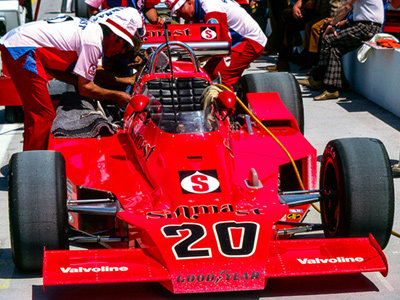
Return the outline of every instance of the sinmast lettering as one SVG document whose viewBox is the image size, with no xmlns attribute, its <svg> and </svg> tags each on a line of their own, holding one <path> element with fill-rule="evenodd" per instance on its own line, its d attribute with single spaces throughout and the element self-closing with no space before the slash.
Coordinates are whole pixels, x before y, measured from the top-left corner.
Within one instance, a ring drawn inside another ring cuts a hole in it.
<svg viewBox="0 0 400 300">
<path fill-rule="evenodd" d="M 216 205 L 208 205 L 186 206 L 182 205 L 177 207 L 174 211 L 151 211 L 146 213 L 146 219 L 156 219 L 166 218 L 168 219 L 177 218 L 182 215 L 184 218 L 193 220 L 198 219 L 200 215 L 214 214 L 221 213 L 233 212 L 239 216 L 245 216 L 250 214 L 259 215 L 263 214 L 259 208 L 254 208 L 246 210 L 235 210 L 231 204 L 224 204 L 219 207 Z"/>
<path fill-rule="evenodd" d="M 168 36 L 173 38 L 174 37 L 187 37 L 192 36 L 191 31 L 189 28 L 184 28 L 186 29 L 177 29 L 172 31 L 172 34 L 170 30 L 168 30 Z M 164 35 L 164 31 L 162 30 L 149 30 L 147 34 L 144 38 L 145 43 L 148 39 L 154 38 L 161 37 L 165 36 Z"/>
<path fill-rule="evenodd" d="M 131 132 L 133 139 L 134 143 L 138 150 L 143 152 L 143 157 L 145 157 L 145 161 L 148 161 L 149 158 L 151 153 L 154 151 L 155 145 L 153 146 L 150 145 L 145 139 L 136 129 L 136 128 L 138 124 L 137 121 L 132 128 L 132 132 Z"/>
</svg>

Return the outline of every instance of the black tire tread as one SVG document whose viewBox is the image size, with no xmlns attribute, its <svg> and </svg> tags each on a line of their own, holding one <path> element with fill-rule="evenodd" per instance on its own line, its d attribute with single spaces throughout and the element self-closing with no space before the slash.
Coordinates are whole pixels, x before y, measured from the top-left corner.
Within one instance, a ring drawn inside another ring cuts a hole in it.
<svg viewBox="0 0 400 300">
<path fill-rule="evenodd" d="M 43 247 L 49 250 L 55 250 L 68 249 L 68 233 L 66 199 L 67 199 L 66 188 L 65 162 L 61 153 L 53 151 L 27 151 L 14 154 L 10 160 L 9 183 L 9 211 L 12 251 L 15 264 L 21 271 L 36 272 L 41 271 L 43 259 Z"/>
<path fill-rule="evenodd" d="M 385 248 L 390 238 L 393 224 L 394 214 L 394 186 L 389 157 L 382 142 L 376 139 L 368 138 L 347 138 L 345 139 L 339 139 L 329 142 L 327 147 L 333 147 L 336 156 L 336 160 L 343 174 L 344 191 L 345 197 L 344 201 L 345 210 L 341 212 L 341 217 L 346 216 L 340 220 L 341 225 L 338 234 L 347 237 L 363 237 L 368 236 L 370 232 L 378 242 L 382 249 Z M 321 171 L 325 162 L 324 153 L 321 165 Z"/>
</svg>

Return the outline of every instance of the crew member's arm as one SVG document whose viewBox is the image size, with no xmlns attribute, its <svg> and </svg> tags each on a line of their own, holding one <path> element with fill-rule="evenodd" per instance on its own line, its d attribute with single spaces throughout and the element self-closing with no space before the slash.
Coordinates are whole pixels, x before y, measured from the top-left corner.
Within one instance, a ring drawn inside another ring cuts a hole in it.
<svg viewBox="0 0 400 300">
<path fill-rule="evenodd" d="M 163 25 L 165 21 L 162 17 L 158 16 L 158 14 L 155 8 L 153 7 L 144 11 L 144 13 L 146 17 L 150 22 L 150 23 L 158 25 Z"/>
<path fill-rule="evenodd" d="M 334 35 L 337 35 L 336 30 L 337 24 L 345 18 L 348 13 L 351 9 L 354 4 L 357 0 L 347 0 L 340 8 L 338 11 L 338 12 L 327 27 L 322 37 L 329 33 L 334 33 Z"/>
<path fill-rule="evenodd" d="M 75 86 L 76 88 L 78 85 L 78 75 L 68 72 L 58 70 L 46 69 L 46 72 L 54 78 L 58 80 Z"/>
<path fill-rule="evenodd" d="M 100 66 L 98 67 L 94 81 L 100 85 L 105 84 L 113 86 L 120 86 L 133 85 L 136 80 L 137 74 L 127 77 L 119 77 L 115 75 L 115 74 L 111 72 L 106 70 Z M 46 72 L 53 77 L 58 80 L 78 87 L 79 76 L 73 73 L 63 71 L 47 69 L 46 68 Z"/>
<path fill-rule="evenodd" d="M 301 9 L 303 5 L 303 1 L 302 0 L 298 0 L 295 4 L 292 9 L 292 14 L 295 19 L 301 19 L 302 17 Z"/>
<path fill-rule="evenodd" d="M 97 68 L 96 75 L 94 80 L 95 82 L 101 84 L 99 85 L 104 85 L 121 86 L 132 85 L 134 84 L 136 80 L 137 74 L 132 75 L 134 76 L 124 77 L 119 77 L 117 76 L 113 73 L 104 69 L 103 67 L 99 66 Z"/>
<path fill-rule="evenodd" d="M 117 103 L 122 107 L 125 107 L 131 97 L 129 94 L 122 91 L 117 91 L 113 90 L 105 89 L 97 85 L 93 82 L 79 75 L 78 83 L 78 87 L 79 93 L 83 96 L 95 99 L 102 100 L 111 100 Z"/>
</svg>

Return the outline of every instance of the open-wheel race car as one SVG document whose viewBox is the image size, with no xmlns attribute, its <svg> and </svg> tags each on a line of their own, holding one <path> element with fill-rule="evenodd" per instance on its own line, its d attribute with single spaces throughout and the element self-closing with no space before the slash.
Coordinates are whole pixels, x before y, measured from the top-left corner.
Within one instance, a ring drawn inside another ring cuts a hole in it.
<svg viewBox="0 0 400 300">
<path fill-rule="evenodd" d="M 138 77 L 130 103 L 121 111 L 103 105 L 108 119 L 111 114 L 120 125 L 114 134 L 98 134 L 93 137 L 50 136 L 48 151 L 30 151 L 14 154 L 10 161 L 9 184 L 9 204 L 12 251 L 15 265 L 22 271 L 43 271 L 43 285 L 108 283 L 119 282 L 158 282 L 174 293 L 189 293 L 264 289 L 268 278 L 278 277 L 356 273 L 377 271 L 386 276 L 388 269 L 387 260 L 382 250 L 388 243 L 393 223 L 394 205 L 393 179 L 386 150 L 379 140 L 367 138 L 340 139 L 329 142 L 322 157 L 319 185 L 317 171 L 317 152 L 303 136 L 304 122 L 301 93 L 294 77 L 287 73 L 260 73 L 244 75 L 237 86 L 236 94 L 211 81 L 198 63 L 195 51 L 185 43 L 178 41 L 171 35 L 171 41 L 160 45 L 151 54 L 146 68 Z M 310 206 L 319 203 L 321 211 L 321 224 L 309 223 L 304 221 Z M 176 53 L 183 59 L 171 60 L 168 52 Z M 316 236 L 309 233 L 314 231 L 322 233 Z M 188 25 L 174 25 L 179 29 Z"/>
</svg>

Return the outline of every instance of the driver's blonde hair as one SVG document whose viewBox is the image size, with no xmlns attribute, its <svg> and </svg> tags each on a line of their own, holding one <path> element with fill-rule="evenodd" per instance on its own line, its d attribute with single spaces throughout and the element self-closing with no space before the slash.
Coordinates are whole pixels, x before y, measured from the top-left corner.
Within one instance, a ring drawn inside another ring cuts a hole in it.
<svg viewBox="0 0 400 300">
<path fill-rule="evenodd" d="M 203 91 L 200 97 L 200 99 L 203 104 L 203 109 L 205 110 L 218 98 L 218 94 L 223 90 L 218 87 L 214 85 L 210 85 Z"/>
</svg>

